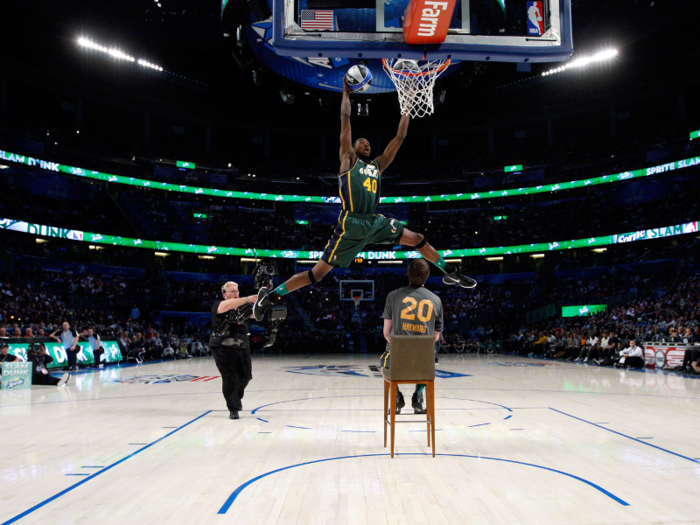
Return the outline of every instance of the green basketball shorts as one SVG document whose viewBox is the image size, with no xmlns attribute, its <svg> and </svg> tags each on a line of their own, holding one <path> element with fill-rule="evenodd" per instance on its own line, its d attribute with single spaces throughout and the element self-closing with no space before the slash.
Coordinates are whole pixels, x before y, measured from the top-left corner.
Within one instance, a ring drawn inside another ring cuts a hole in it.
<svg viewBox="0 0 700 525">
<path fill-rule="evenodd" d="M 350 212 L 343 210 L 339 217 L 338 223 L 331 238 L 325 248 L 321 260 L 333 266 L 348 267 L 358 253 L 362 251 L 367 245 L 395 243 L 403 236 L 404 226 L 399 220 L 389 219 L 380 214 L 368 215 Z"/>
</svg>

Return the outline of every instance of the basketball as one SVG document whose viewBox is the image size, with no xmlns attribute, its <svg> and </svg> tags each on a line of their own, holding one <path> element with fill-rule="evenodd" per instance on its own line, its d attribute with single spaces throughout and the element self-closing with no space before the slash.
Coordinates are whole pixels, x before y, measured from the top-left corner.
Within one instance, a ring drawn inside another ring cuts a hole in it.
<svg viewBox="0 0 700 525">
<path fill-rule="evenodd" d="M 367 90 L 370 86 L 372 82 L 372 74 L 369 68 L 363 65 L 355 65 L 350 68 L 346 74 L 345 78 L 351 90 L 355 92 L 361 92 Z"/>
<path fill-rule="evenodd" d="M 409 59 L 398 59 L 393 65 L 393 69 L 400 72 L 418 73 L 422 71 L 417 61 Z"/>
</svg>

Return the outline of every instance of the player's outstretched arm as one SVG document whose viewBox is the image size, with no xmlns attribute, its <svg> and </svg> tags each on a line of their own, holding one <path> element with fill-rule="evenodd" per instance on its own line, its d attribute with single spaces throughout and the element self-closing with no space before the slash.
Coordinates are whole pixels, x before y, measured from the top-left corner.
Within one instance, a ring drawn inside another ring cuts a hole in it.
<svg viewBox="0 0 700 525">
<path fill-rule="evenodd" d="M 383 172 L 393 161 L 397 153 L 407 134 L 407 131 L 410 120 L 410 115 L 402 115 L 396 136 L 389 143 L 381 156 L 376 159 L 380 172 Z"/>
<path fill-rule="evenodd" d="M 341 122 L 340 145 L 340 173 L 347 171 L 351 166 L 354 161 L 355 154 L 352 145 L 351 123 L 350 122 L 351 114 L 350 89 L 345 80 L 343 80 L 344 89 L 341 105 Z"/>
</svg>

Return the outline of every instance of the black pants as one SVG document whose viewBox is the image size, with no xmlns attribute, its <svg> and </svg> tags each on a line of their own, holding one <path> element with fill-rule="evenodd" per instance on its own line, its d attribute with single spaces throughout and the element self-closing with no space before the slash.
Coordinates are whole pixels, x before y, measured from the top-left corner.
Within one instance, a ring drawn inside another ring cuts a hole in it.
<svg viewBox="0 0 700 525">
<path fill-rule="evenodd" d="M 242 399 L 244 395 L 244 390 L 252 378 L 252 366 L 249 348 L 233 347 L 212 347 L 211 350 L 216 365 L 222 377 L 222 392 L 226 401 L 229 411 L 238 411 L 242 410 Z"/>
<path fill-rule="evenodd" d="M 627 367 L 637 369 L 643 369 L 645 366 L 645 362 L 643 357 L 634 356 L 636 357 L 628 357 L 625 361 L 624 365 Z"/>
<path fill-rule="evenodd" d="M 68 349 L 66 349 L 67 358 L 68 360 L 68 364 L 69 368 L 72 368 L 77 367 L 77 356 L 81 349 L 78 345 L 74 350 Z"/>
<path fill-rule="evenodd" d="M 692 362 L 700 360 L 700 350 L 692 349 L 687 349 L 684 354 L 683 367 L 685 368 L 689 368 L 689 366 Z"/>
<path fill-rule="evenodd" d="M 100 364 L 101 358 L 104 353 L 104 349 L 101 347 L 93 351 L 94 361 L 94 366 L 99 366 Z"/>
<path fill-rule="evenodd" d="M 34 370 L 32 378 L 32 384 L 37 385 L 44 385 L 55 386 L 59 384 L 59 379 L 49 374 L 43 374 L 42 372 L 38 372 Z"/>
</svg>

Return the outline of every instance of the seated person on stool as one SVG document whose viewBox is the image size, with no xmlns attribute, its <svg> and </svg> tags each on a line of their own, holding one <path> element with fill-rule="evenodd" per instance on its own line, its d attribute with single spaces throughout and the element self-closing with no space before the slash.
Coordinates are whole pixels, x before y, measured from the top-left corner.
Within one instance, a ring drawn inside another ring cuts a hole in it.
<svg viewBox="0 0 700 525">
<path fill-rule="evenodd" d="M 424 285 L 430 275 L 430 268 L 424 259 L 415 259 L 410 264 L 407 270 L 410 285 L 391 292 L 387 298 L 383 316 L 384 320 L 383 334 L 387 342 L 387 347 L 381 358 L 381 366 L 388 369 L 390 365 L 390 343 L 392 335 L 434 335 L 436 343 L 439 340 L 443 326 L 443 306 L 439 297 L 425 288 Z M 412 397 L 412 406 L 416 414 L 426 414 L 426 408 L 423 392 L 425 388 L 425 384 L 418 384 Z M 402 393 L 398 390 L 396 411 L 398 415 L 405 404 Z"/>
</svg>

